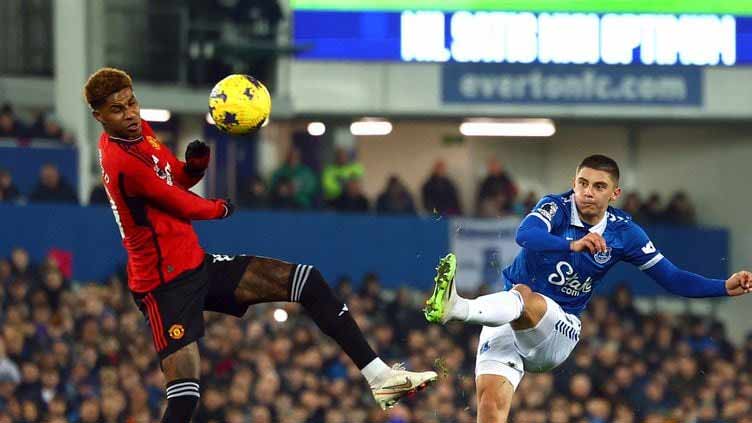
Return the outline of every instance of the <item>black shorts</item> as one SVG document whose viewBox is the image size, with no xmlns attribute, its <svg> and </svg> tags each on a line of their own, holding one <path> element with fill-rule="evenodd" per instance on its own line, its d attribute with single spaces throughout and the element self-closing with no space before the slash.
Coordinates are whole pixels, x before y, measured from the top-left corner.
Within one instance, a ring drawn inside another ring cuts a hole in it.
<svg viewBox="0 0 752 423">
<path fill-rule="evenodd" d="M 213 311 L 240 317 L 244 315 L 249 305 L 236 302 L 234 292 L 253 256 L 206 255 L 203 263 L 199 268 L 185 273 L 174 280 L 147 293 L 133 293 L 136 304 L 145 316 L 151 328 L 154 346 L 161 360 L 184 346 L 196 341 L 204 335 L 203 311 Z"/>
</svg>

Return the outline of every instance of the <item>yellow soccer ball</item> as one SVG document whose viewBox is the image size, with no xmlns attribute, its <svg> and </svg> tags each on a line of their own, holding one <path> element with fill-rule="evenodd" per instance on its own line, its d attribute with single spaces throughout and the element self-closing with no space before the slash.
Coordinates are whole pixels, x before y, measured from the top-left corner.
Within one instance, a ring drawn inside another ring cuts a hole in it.
<svg viewBox="0 0 752 423">
<path fill-rule="evenodd" d="M 268 89 L 259 81 L 250 75 L 234 74 L 226 77 L 220 81 L 213 87 L 209 99 L 209 112 L 217 128 L 224 132 L 234 135 L 243 135 L 251 133 L 263 125 L 268 118 L 271 110 L 271 100 Z"/>
</svg>

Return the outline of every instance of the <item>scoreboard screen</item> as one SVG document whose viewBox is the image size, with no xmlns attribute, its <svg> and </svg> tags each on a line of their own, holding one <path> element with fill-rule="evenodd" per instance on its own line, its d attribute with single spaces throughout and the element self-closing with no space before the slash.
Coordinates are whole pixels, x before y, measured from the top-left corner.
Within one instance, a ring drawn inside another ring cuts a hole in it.
<svg viewBox="0 0 752 423">
<path fill-rule="evenodd" d="M 713 2 L 690 0 L 525 0 L 444 0 L 440 2 L 415 0 L 292 0 L 294 15 L 294 41 L 304 49 L 297 58 L 320 60 L 372 60 L 377 61 L 554 64 L 725 66 L 752 64 L 752 0 L 721 0 Z"/>
</svg>

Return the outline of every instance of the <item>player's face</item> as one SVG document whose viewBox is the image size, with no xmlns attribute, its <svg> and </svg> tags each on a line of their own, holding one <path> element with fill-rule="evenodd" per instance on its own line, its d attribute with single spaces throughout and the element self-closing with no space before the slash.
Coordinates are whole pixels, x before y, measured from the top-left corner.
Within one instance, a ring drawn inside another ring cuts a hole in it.
<svg viewBox="0 0 752 423">
<path fill-rule="evenodd" d="M 138 138 L 142 135 L 142 131 L 140 113 L 140 106 L 131 88 L 125 88 L 110 95 L 103 106 L 93 112 L 94 117 L 101 123 L 104 129 L 108 134 L 119 138 L 130 139 Z"/>
<path fill-rule="evenodd" d="M 582 167 L 574 178 L 573 187 L 575 194 L 575 201 L 580 214 L 587 220 L 593 220 L 595 223 L 602 218 L 610 202 L 614 201 L 619 197 L 621 190 L 608 172 Z"/>
</svg>

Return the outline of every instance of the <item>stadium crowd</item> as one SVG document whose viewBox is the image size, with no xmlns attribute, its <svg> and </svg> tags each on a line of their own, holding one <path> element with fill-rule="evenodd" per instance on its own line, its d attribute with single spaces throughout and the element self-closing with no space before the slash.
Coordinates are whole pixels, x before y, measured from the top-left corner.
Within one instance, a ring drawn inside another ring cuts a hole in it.
<svg viewBox="0 0 752 423">
<path fill-rule="evenodd" d="M 17 115 L 11 104 L 5 103 L 0 108 L 0 139 L 13 139 L 20 138 L 24 139 L 35 138 L 41 138 L 51 140 L 56 140 L 65 145 L 73 145 L 75 141 L 71 134 L 64 130 L 59 120 L 53 113 L 43 112 L 37 112 L 31 121 L 26 121 Z"/>
<path fill-rule="evenodd" d="M 378 409 L 359 373 L 333 342 L 325 337 L 296 305 L 254 305 L 243 320 L 207 312 L 207 333 L 202 342 L 202 396 L 195 422 L 289 422 L 467 423 L 474 421 L 475 410 L 473 366 L 479 329 L 452 324 L 446 328 L 425 323 L 420 308 L 426 293 L 404 287 L 395 292 L 381 289 L 377 274 L 366 276 L 357 290 L 349 280 L 341 279 L 336 288 L 376 349 L 389 362 L 405 362 L 408 368 L 436 368 L 442 376 L 438 384 L 387 412 Z M 8 258 L 0 259 L 0 336 L 0 422 L 76 422 L 139 423 L 156 421 L 165 404 L 163 378 L 156 360 L 149 329 L 126 289 L 121 274 L 100 283 L 72 283 L 65 276 L 69 271 L 54 254 L 41 263 L 31 263 L 26 251 L 17 247 Z M 638 313 L 627 288 L 620 288 L 612 298 L 596 297 L 583 318 L 582 341 L 568 361 L 550 374 L 527 374 L 515 397 L 511 422 L 545 422 L 664 422 L 752 422 L 752 339 L 737 348 L 727 340 L 722 324 L 699 317 Z M 287 321 L 277 321 L 272 315 L 279 306 L 289 314 Z"/>
<path fill-rule="evenodd" d="M 491 158 L 486 164 L 486 172 L 475 188 L 474 204 L 463 206 L 458 185 L 452 178 L 443 159 L 438 161 L 430 168 L 418 194 L 412 193 L 398 174 L 391 175 L 376 198 L 368 198 L 363 191 L 362 182 L 367 176 L 364 165 L 358 161 L 353 151 L 342 148 L 334 149 L 331 160 L 320 163 L 306 162 L 297 147 L 292 147 L 286 153 L 283 161 L 275 171 L 266 177 L 259 175 L 251 176 L 239 186 L 237 198 L 232 199 L 243 209 L 287 210 L 330 210 L 349 213 L 373 213 L 381 215 L 406 215 L 427 214 L 449 216 L 471 216 L 485 218 L 495 218 L 513 215 L 525 215 L 539 199 L 539 194 L 532 191 L 522 193 L 517 183 L 498 158 Z M 632 192 L 622 197 L 621 206 L 639 222 L 645 224 L 696 225 L 694 206 L 685 192 L 674 193 L 665 206 L 659 193 L 651 193 L 644 201 L 638 192 Z M 60 175 L 60 171 L 54 163 L 49 163 L 40 168 L 39 181 L 33 191 L 21 193 L 13 183 L 13 175 L 0 164 L 0 202 L 31 203 L 78 203 L 75 188 Z M 59 141 L 61 145 L 74 145 L 73 137 L 63 130 L 55 116 L 45 112 L 31 113 L 34 121 L 28 122 L 19 117 L 9 103 L 0 106 L 0 146 L 3 140 L 19 140 L 35 138 Z M 102 184 L 96 184 L 89 195 L 89 204 L 109 204 Z M 176 144 L 174 129 L 157 130 L 162 140 L 174 151 Z M 183 152 L 174 152 L 180 157 Z"/>
<path fill-rule="evenodd" d="M 437 162 L 422 188 L 422 199 L 423 209 L 418 208 L 412 195 L 398 175 L 392 175 L 374 203 L 364 195 L 362 189 L 363 166 L 358 163 L 345 163 L 344 170 L 336 163 L 327 166 L 322 173 L 321 184 L 313 171 L 303 165 L 282 165 L 271 177 L 268 183 L 261 177 L 253 176 L 235 200 L 241 208 L 252 210 L 310 210 L 331 209 L 341 212 L 356 213 L 374 213 L 380 215 L 415 215 L 421 212 L 442 215 L 463 215 L 456 186 L 447 175 L 444 162 Z M 518 189 L 509 175 L 501 170 L 501 164 L 496 160 L 490 160 L 488 174 L 479 185 L 474 216 L 484 218 L 495 218 L 513 215 L 523 216 L 532 209 L 539 198 L 535 192 L 529 192 L 519 199 L 517 193 Z M 0 168 L 0 202 L 23 203 L 78 203 L 75 191 L 54 164 L 46 164 L 39 170 L 39 180 L 32 192 L 23 194 L 15 185 L 11 171 Z M 644 224 L 696 225 L 694 206 L 685 192 L 674 193 L 667 205 L 663 207 L 660 195 L 654 192 L 644 202 L 637 192 L 626 194 L 620 204 L 637 221 Z M 90 192 L 89 203 L 95 205 L 109 204 L 104 188 L 99 184 Z"/>
</svg>

